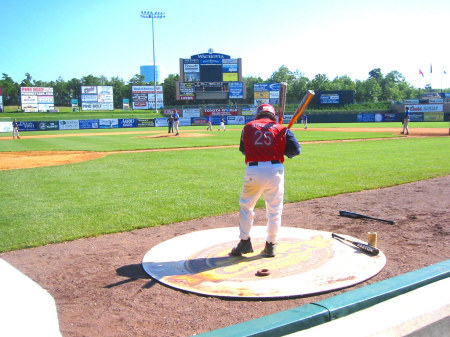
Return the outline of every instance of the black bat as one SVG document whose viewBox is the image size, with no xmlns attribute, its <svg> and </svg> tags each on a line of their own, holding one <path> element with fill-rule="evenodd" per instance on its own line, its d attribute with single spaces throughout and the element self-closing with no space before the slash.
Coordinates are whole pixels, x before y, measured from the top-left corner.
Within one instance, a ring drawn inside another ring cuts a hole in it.
<svg viewBox="0 0 450 337">
<path fill-rule="evenodd" d="M 370 219 L 385 222 L 390 224 L 394 226 L 395 222 L 394 220 L 389 220 L 378 218 L 373 217 L 357 213 L 353 212 L 346 211 L 344 210 L 340 210 L 339 213 L 340 216 L 343 216 L 353 218 L 366 219 Z"/>
<path fill-rule="evenodd" d="M 374 256 L 379 254 L 379 249 L 376 248 L 364 243 L 347 239 L 338 235 L 334 233 L 332 233 L 332 238 L 340 239 L 351 243 L 360 249 L 369 254 Z"/>
</svg>

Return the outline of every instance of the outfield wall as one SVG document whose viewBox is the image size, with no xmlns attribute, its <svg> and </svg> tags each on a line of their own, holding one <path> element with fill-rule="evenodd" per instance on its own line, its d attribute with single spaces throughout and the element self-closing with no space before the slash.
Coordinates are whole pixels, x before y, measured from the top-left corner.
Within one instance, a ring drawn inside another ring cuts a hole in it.
<svg viewBox="0 0 450 337">
<path fill-rule="evenodd" d="M 112 118 L 110 119 L 68 120 L 42 121 L 22 121 L 18 122 L 20 131 L 37 131 L 60 130 L 104 129 L 127 128 L 152 127 L 168 127 L 167 118 L 160 118 L 138 119 L 134 118 L 116 119 Z M 321 115 L 314 115 L 308 116 L 308 123 L 345 123 L 400 122 L 403 118 L 403 114 L 391 113 L 365 113 L 363 114 L 343 114 Z M 448 113 L 413 113 L 411 116 L 411 122 L 431 122 L 446 121 L 450 118 Z M 208 126 L 208 117 L 181 117 L 179 126 Z M 230 116 L 223 116 L 226 125 L 244 125 L 255 118 L 253 115 L 238 116 L 232 115 Z M 212 125 L 220 125 L 221 116 L 211 116 Z M 291 120 L 292 115 L 284 115 L 284 123 L 287 124 Z M 301 118 L 296 122 L 301 124 Z M 10 121 L 5 123 L 11 125 Z M 3 127 L 5 130 L 10 128 Z"/>
</svg>

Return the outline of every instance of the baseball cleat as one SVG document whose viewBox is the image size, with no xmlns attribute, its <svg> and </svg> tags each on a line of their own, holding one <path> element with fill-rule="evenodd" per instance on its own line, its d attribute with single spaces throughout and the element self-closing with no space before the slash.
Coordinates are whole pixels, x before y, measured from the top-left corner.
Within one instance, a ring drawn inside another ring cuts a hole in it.
<svg viewBox="0 0 450 337">
<path fill-rule="evenodd" d="M 276 244 L 274 243 L 270 243 L 266 242 L 264 250 L 260 253 L 263 255 L 269 257 L 274 257 L 276 252 Z"/>
<path fill-rule="evenodd" d="M 241 239 L 237 246 L 233 248 L 229 254 L 233 256 L 240 256 L 243 254 L 251 253 L 254 251 L 253 250 L 250 238 L 246 240 L 243 240 Z"/>
</svg>

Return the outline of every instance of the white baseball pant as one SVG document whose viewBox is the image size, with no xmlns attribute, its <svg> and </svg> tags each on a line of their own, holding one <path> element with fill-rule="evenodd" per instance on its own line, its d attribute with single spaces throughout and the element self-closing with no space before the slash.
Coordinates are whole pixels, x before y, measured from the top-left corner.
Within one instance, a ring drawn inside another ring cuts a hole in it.
<svg viewBox="0 0 450 337">
<path fill-rule="evenodd" d="M 249 238 L 254 219 L 254 207 L 262 194 L 265 200 L 267 221 L 267 236 L 266 241 L 270 243 L 276 243 L 277 234 L 281 226 L 281 220 L 283 208 L 284 194 L 284 166 L 281 164 L 273 164 L 270 161 L 266 162 L 259 162 L 257 166 L 247 166 L 245 170 L 244 182 L 240 199 L 239 227 L 240 231 L 240 239 L 245 240 Z"/>
</svg>

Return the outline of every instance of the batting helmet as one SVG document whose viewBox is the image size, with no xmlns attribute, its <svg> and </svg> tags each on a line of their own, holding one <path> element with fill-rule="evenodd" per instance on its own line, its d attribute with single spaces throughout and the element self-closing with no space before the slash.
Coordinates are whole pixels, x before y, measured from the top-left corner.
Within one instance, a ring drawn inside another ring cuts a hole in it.
<svg viewBox="0 0 450 337">
<path fill-rule="evenodd" d="M 272 105 L 268 104 L 262 104 L 257 108 L 256 112 L 256 116 L 254 117 L 258 118 L 258 115 L 263 112 L 268 112 L 273 115 L 274 118 L 276 115 L 275 109 Z"/>
</svg>

